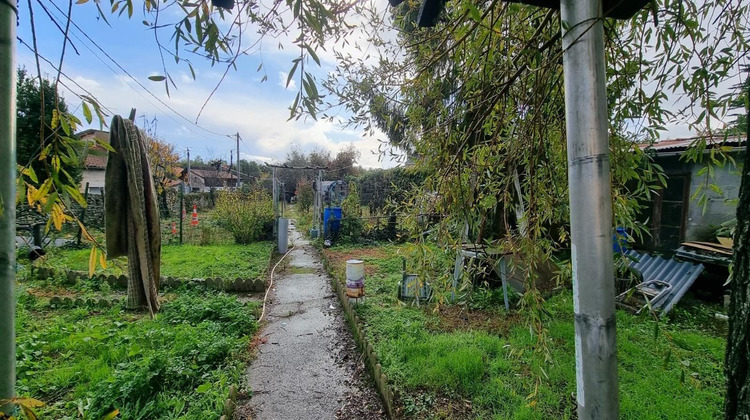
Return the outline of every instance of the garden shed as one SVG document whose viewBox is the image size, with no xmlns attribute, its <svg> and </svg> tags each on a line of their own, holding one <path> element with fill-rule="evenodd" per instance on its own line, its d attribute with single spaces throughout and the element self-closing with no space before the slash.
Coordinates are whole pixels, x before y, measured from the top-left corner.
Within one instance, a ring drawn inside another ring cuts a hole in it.
<svg viewBox="0 0 750 420">
<path fill-rule="evenodd" d="M 701 139 L 697 137 L 667 140 L 640 146 L 664 171 L 667 178 L 665 187 L 653 195 L 644 216 L 648 220 L 651 236 L 643 246 L 648 249 L 670 251 L 677 249 L 682 242 L 713 240 L 714 233 L 722 224 L 735 219 L 740 180 L 741 166 L 744 159 L 743 140 L 740 136 L 723 137 L 707 139 L 702 159 L 687 159 L 686 152 L 691 144 Z M 719 163 L 714 163 L 712 168 L 713 176 L 709 175 L 708 167 L 712 150 L 721 147 L 733 161 L 719 159 Z M 705 192 L 705 203 L 701 202 L 700 197 Z"/>
</svg>

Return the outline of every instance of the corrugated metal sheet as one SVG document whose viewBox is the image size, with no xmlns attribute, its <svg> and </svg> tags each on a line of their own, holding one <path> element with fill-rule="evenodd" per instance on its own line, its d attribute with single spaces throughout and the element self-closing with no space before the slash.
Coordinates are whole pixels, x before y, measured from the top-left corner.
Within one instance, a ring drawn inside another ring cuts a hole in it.
<svg viewBox="0 0 750 420">
<path fill-rule="evenodd" d="M 692 143 L 701 138 L 702 137 L 692 137 L 688 138 L 683 138 L 662 140 L 651 144 L 644 144 L 638 145 L 642 149 L 649 149 L 658 152 L 674 151 L 687 149 Z M 725 138 L 722 136 L 716 136 L 710 139 L 706 139 L 708 143 L 718 144 L 726 146 L 740 146 L 744 139 L 744 137 L 736 136 L 729 136 Z"/>
<path fill-rule="evenodd" d="M 628 266 L 642 275 L 643 281 L 637 288 L 660 292 L 650 300 L 653 310 L 658 310 L 662 313 L 667 313 L 684 295 L 704 269 L 703 264 L 696 264 L 668 259 L 639 252 L 632 249 L 626 253 L 634 260 Z"/>
</svg>

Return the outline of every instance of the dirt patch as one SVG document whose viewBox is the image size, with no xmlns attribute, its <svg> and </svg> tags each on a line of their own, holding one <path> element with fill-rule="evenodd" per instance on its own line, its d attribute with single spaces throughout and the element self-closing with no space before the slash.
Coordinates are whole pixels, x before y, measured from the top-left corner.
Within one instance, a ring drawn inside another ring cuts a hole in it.
<svg viewBox="0 0 750 420">
<path fill-rule="evenodd" d="M 345 251 L 339 251 L 324 249 L 323 253 L 334 275 L 341 275 L 345 272 L 347 260 L 356 259 L 384 259 L 389 257 L 381 248 L 365 248 L 363 249 Z M 376 265 L 365 263 L 365 272 L 366 276 L 370 276 L 378 272 L 378 268 Z"/>
<path fill-rule="evenodd" d="M 518 324 L 520 317 L 517 313 L 507 313 L 502 310 L 474 310 L 461 306 L 445 306 L 437 309 L 435 313 L 438 316 L 436 324 L 430 325 L 430 328 L 439 331 L 450 332 L 472 330 L 479 330 L 498 335 L 507 335 L 511 327 Z"/>
</svg>

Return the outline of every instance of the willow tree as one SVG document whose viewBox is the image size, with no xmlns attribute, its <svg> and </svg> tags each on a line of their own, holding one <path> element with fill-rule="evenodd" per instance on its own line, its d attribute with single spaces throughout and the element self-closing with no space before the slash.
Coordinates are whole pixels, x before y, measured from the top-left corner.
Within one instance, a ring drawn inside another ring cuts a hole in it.
<svg viewBox="0 0 750 420">
<path fill-rule="evenodd" d="M 462 240 L 489 242 L 525 256 L 529 286 L 534 285 L 535 264 L 568 247 L 565 129 L 564 125 L 560 29 L 564 24 L 557 13 L 498 0 L 484 1 L 458 0 L 446 3 L 444 23 L 434 29 L 416 28 L 419 1 L 409 0 L 386 14 L 381 4 L 339 0 L 291 0 L 268 3 L 240 1 L 230 13 L 203 3 L 145 0 L 143 7 L 146 24 L 153 30 L 164 54 L 164 75 L 152 77 L 168 88 L 173 84 L 166 63 L 172 60 L 192 70 L 189 52 L 203 52 L 206 58 L 231 70 L 239 56 L 258 50 L 268 38 L 292 34 L 285 46 L 300 52 L 291 62 L 287 84 L 298 79 L 299 92 L 290 107 L 292 118 L 327 116 L 329 108 L 345 107 L 354 126 L 383 129 L 394 146 L 407 150 L 427 180 L 403 203 L 414 212 L 409 225 L 418 232 L 421 213 L 426 206 L 445 215 L 432 234 L 450 251 Z M 694 145 L 700 151 L 724 125 L 729 105 L 739 94 L 725 83 L 739 73 L 740 65 L 748 63 L 748 3 L 741 0 L 722 0 L 701 3 L 676 0 L 655 0 L 651 7 L 625 22 L 605 21 L 612 164 L 614 224 L 645 232 L 638 218 L 641 204 L 661 182 L 659 170 L 641 153 L 637 143 L 655 141 L 669 125 L 683 124 L 703 136 Z M 338 67 L 321 86 L 313 69 L 320 65 L 319 52 L 332 41 L 346 42 L 358 26 L 368 39 L 360 44 L 362 57 L 372 45 L 371 59 L 362 60 L 337 51 Z M 527 293 L 524 298 L 537 331 L 543 332 L 538 293 Z M 160 11 L 174 3 L 185 13 L 173 26 L 160 23 Z M 124 10 L 129 17 L 134 14 L 133 0 L 109 0 L 113 11 Z M 168 31 L 175 46 L 161 44 L 159 34 Z M 254 36 L 241 32 L 251 23 Z M 100 2 L 90 2 L 88 7 L 100 7 Z"/>
</svg>

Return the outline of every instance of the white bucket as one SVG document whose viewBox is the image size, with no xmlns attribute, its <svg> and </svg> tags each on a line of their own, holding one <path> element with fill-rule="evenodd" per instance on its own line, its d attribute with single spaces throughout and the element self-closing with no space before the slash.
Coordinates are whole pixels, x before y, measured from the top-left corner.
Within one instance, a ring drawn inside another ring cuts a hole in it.
<svg viewBox="0 0 750 420">
<path fill-rule="evenodd" d="M 348 297 L 357 298 L 361 297 L 365 295 L 365 270 L 364 261 L 360 260 L 348 260 L 346 264 L 346 292 Z"/>
</svg>

